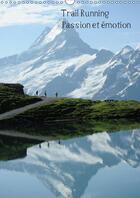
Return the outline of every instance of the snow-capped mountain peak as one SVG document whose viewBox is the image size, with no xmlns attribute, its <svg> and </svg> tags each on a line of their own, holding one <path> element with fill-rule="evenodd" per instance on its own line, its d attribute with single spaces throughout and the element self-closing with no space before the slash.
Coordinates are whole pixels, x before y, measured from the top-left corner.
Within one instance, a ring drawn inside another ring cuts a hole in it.
<svg viewBox="0 0 140 198">
<path fill-rule="evenodd" d="M 47 27 L 28 50 L 20 54 L 0 59 L 0 70 L 1 68 L 0 76 L 1 82 L 22 83 L 25 87 L 26 92 L 29 94 L 34 94 L 38 90 L 41 96 L 46 90 L 49 96 L 53 96 L 56 91 L 62 96 L 99 99 L 112 98 L 121 98 L 126 96 L 126 90 L 133 85 L 133 89 L 139 89 L 135 85 L 138 85 L 140 80 L 140 52 L 139 48 L 136 50 L 129 46 L 125 46 L 124 48 L 114 55 L 111 51 L 103 49 L 99 50 L 92 48 L 81 39 L 79 34 L 76 30 L 71 28 L 63 29 L 61 20 L 51 29 Z M 140 99 L 140 94 L 133 94 L 133 99 Z"/>
<path fill-rule="evenodd" d="M 31 48 L 39 47 L 39 46 L 43 44 L 46 37 L 49 32 L 50 32 L 50 28 L 48 27 L 46 27 L 44 31 L 42 33 L 35 41 L 32 45 Z"/>
<path fill-rule="evenodd" d="M 31 47 L 32 48 L 36 48 L 34 47 L 40 48 L 38 47 L 43 47 L 51 42 L 53 42 L 57 36 L 59 36 L 63 31 L 63 33 L 67 31 L 65 30 L 63 30 L 62 27 L 62 21 L 59 21 L 53 28 L 47 27 L 46 27 L 42 33 L 35 41 Z"/>
<path fill-rule="evenodd" d="M 63 29 L 62 26 L 62 21 L 59 21 L 51 30 L 48 28 L 46 28 L 43 32 L 37 39 L 30 48 L 31 54 L 33 50 L 39 52 L 36 54 L 41 55 L 43 55 L 45 52 L 45 58 L 46 56 L 46 55 L 50 57 L 50 56 L 56 59 L 57 58 L 61 59 L 63 55 L 63 57 L 64 59 L 69 57 L 70 58 L 76 56 L 78 56 L 84 54 L 90 54 L 92 55 L 98 52 L 98 50 L 94 49 L 93 49 L 81 39 L 78 33 L 75 29 Z"/>
<path fill-rule="evenodd" d="M 129 45 L 125 46 L 121 51 L 120 54 L 123 55 L 127 54 L 135 50 L 130 46 Z"/>
<path fill-rule="evenodd" d="M 111 69 L 112 68 L 117 67 L 115 66 L 122 64 L 120 65 L 125 65 L 126 67 L 126 65 L 131 58 L 132 55 L 135 50 L 130 46 L 126 46 L 123 48 L 118 52 L 114 55 L 110 62 L 112 65 Z"/>
<path fill-rule="evenodd" d="M 113 60 L 118 59 L 116 60 L 122 59 L 120 60 L 125 59 L 123 60 L 128 59 L 129 59 L 129 57 L 132 53 L 133 51 L 134 53 L 134 49 L 130 46 L 126 46 L 120 50 L 113 58 Z"/>
<path fill-rule="evenodd" d="M 62 33 L 63 30 L 62 27 L 60 20 L 52 29 L 49 30 L 51 31 L 47 31 L 50 29 L 46 28 L 40 36 L 39 39 L 40 37 L 39 41 L 41 42 L 37 43 L 36 47 L 40 47 L 41 45 L 41 47 L 45 45 L 46 45 L 54 40 L 58 35 Z"/>
</svg>

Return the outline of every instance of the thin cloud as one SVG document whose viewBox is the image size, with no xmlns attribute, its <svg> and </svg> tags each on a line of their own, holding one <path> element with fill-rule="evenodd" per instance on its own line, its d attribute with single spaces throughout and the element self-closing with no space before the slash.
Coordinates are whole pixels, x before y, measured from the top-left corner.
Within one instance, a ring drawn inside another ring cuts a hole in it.
<svg viewBox="0 0 140 198">
<path fill-rule="evenodd" d="M 56 15 L 55 10 L 53 7 L 49 7 L 49 8 L 39 5 L 17 5 L 19 6 L 14 7 L 16 6 L 12 7 L 4 6 L 0 8 L 0 19 L 1 17 L 0 23 L 0 27 L 16 25 L 30 24 L 37 23 L 43 24 L 52 23 L 56 20 Z M 50 14 L 50 12 L 54 12 L 54 14 Z"/>
<path fill-rule="evenodd" d="M 35 24 L 51 24 L 55 22 L 62 17 L 61 9 L 63 8 L 70 9 L 75 9 L 81 6 L 77 4 L 73 6 L 66 5 L 65 3 L 62 5 L 45 5 L 47 6 L 40 4 L 21 4 L 12 6 L 10 5 L 0 5 L 0 27 L 3 27 L 16 25 Z"/>
</svg>

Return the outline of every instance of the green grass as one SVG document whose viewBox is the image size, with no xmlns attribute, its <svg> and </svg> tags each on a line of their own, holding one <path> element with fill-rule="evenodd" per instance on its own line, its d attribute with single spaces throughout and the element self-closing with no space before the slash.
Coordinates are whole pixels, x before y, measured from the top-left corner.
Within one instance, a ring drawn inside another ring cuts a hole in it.
<svg viewBox="0 0 140 198">
<path fill-rule="evenodd" d="M 52 124 L 54 125 L 57 123 L 70 122 L 74 121 L 75 122 L 80 122 L 78 121 L 84 122 L 92 120 L 93 121 L 105 121 L 107 125 L 109 121 L 109 120 L 118 119 L 139 119 L 140 117 L 140 102 L 134 101 L 114 101 L 110 102 L 106 101 L 95 101 L 79 99 L 59 99 L 54 101 L 53 101 L 43 106 L 29 110 L 19 115 L 12 119 L 4 121 L 0 121 L 0 127 L 6 126 L 18 128 L 22 129 L 28 128 L 33 129 L 31 128 L 38 129 L 44 129 L 48 128 L 48 124 L 54 123 Z"/>
<path fill-rule="evenodd" d="M 34 125 L 27 127 L 27 125 L 21 127 L 20 123 L 16 125 L 11 122 L 11 120 L 5 123 L 5 127 L 3 124 L 3 130 L 8 128 L 9 130 L 12 129 L 16 130 L 16 132 L 18 132 L 26 134 L 42 136 L 48 137 L 46 138 L 50 140 L 63 139 L 69 139 L 71 138 L 84 136 L 96 133 L 103 132 L 109 132 L 126 131 L 140 128 L 140 121 L 129 119 L 130 120 L 124 119 L 111 119 L 109 120 L 96 120 L 80 121 L 62 122 L 50 123 L 44 126 L 36 126 Z M 1 123 L 0 126 L 2 127 Z"/>
<path fill-rule="evenodd" d="M 15 93 L 12 88 L 7 87 L 3 86 L 0 86 L 0 113 L 3 113 L 8 111 L 11 110 L 21 107 L 25 106 L 26 105 L 34 103 L 41 100 L 41 99 L 37 97 L 33 97 L 25 95 Z"/>
<path fill-rule="evenodd" d="M 27 148 L 32 146 L 38 143 L 41 143 L 38 141 L 25 139 L 23 138 L 10 137 L 6 136 L 1 136 L 0 134 L 0 160 L 4 160 L 3 161 L 7 160 L 11 160 L 19 158 L 21 158 L 25 157 L 27 152 Z"/>
<path fill-rule="evenodd" d="M 104 119 L 125 118 L 131 118 L 140 117 L 140 102 L 134 101 L 115 101 L 109 102 L 99 101 L 95 101 L 79 99 L 59 99 L 43 106 L 29 110 L 22 114 L 16 117 L 17 119 L 21 119 L 23 118 L 35 122 L 37 121 L 45 124 L 47 122 L 55 121 L 76 120 L 100 119 Z"/>
</svg>

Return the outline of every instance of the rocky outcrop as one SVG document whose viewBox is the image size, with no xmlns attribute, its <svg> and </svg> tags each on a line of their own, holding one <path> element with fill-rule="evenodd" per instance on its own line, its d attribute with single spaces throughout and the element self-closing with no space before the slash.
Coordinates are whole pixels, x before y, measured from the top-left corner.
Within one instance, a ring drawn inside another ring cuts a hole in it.
<svg viewBox="0 0 140 198">
<path fill-rule="evenodd" d="M 10 88 L 12 92 L 15 92 L 13 93 L 24 95 L 24 86 L 20 84 L 16 84 L 4 83 L 0 83 L 0 86 L 7 88 Z"/>
</svg>

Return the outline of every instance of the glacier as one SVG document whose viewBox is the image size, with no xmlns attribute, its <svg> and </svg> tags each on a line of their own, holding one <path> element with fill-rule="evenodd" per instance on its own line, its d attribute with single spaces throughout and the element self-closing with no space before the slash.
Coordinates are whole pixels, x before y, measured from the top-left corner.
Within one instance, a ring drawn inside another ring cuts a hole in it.
<svg viewBox="0 0 140 198">
<path fill-rule="evenodd" d="M 8 83 L 20 83 L 24 85 L 26 93 L 34 95 L 37 89 L 40 95 L 44 95 L 45 90 L 49 96 L 54 96 L 55 92 L 59 92 L 59 96 L 66 97 L 98 99 L 102 100 L 107 99 L 129 99 L 140 100 L 139 84 L 140 78 L 140 48 L 134 49 L 130 46 L 126 46 L 121 50 L 115 54 L 109 50 L 103 49 L 93 49 L 81 39 L 75 29 L 63 29 L 61 20 L 51 29 L 47 27 L 35 41 L 31 46 L 31 47 L 22 53 L 0 59 L 0 81 Z"/>
</svg>

